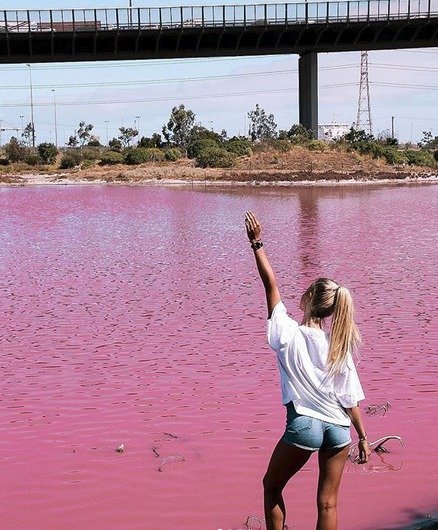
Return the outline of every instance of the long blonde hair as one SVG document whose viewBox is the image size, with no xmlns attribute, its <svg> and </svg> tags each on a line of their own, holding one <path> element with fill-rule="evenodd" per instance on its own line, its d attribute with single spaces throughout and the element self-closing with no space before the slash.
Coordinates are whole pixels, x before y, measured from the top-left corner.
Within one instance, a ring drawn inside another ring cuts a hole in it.
<svg viewBox="0 0 438 530">
<path fill-rule="evenodd" d="M 353 353 L 357 348 L 361 339 L 359 331 L 354 319 L 354 308 L 352 296 L 347 288 L 339 285 L 329 278 L 317 278 L 307 290 L 309 297 L 309 316 L 314 319 L 318 319 L 322 321 L 326 318 L 332 316 L 329 351 L 328 355 L 329 373 L 332 375 L 341 371 L 346 364 L 348 353 Z"/>
</svg>

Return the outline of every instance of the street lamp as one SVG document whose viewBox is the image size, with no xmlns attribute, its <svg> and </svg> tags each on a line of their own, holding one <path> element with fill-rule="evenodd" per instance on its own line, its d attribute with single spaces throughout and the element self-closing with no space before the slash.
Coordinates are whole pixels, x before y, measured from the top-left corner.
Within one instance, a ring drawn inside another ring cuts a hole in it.
<svg viewBox="0 0 438 530">
<path fill-rule="evenodd" d="M 24 116 L 22 115 L 18 116 L 21 118 L 21 128 L 23 132 L 24 129 Z"/>
<path fill-rule="evenodd" d="M 141 116 L 135 116 L 134 127 L 137 131 L 139 136 L 140 130 L 139 121 L 140 117 Z"/>
<path fill-rule="evenodd" d="M 58 137 L 57 118 L 57 112 L 56 97 L 56 93 L 54 89 L 52 89 L 53 95 L 54 111 L 54 115 L 55 135 L 55 145 L 58 146 Z"/>
<path fill-rule="evenodd" d="M 30 90 L 30 94 L 31 112 L 31 117 L 32 137 L 32 145 L 34 149 L 35 147 L 35 134 L 34 117 L 34 113 L 33 94 L 32 75 L 31 70 L 31 66 L 30 64 L 26 64 L 27 67 L 29 67 Z"/>
</svg>

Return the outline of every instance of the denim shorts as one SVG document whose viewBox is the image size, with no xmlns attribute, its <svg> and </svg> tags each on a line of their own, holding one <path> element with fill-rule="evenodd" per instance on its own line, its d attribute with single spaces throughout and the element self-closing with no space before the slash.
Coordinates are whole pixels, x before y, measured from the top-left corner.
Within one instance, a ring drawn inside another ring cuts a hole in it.
<svg viewBox="0 0 438 530">
<path fill-rule="evenodd" d="M 287 444 L 296 446 L 307 450 L 314 451 L 321 449 L 338 449 L 351 444 L 350 430 L 350 426 L 342 426 L 311 417 L 298 414 L 294 407 L 293 402 L 290 402 L 286 405 L 287 409 L 287 414 L 286 429 L 282 439 Z"/>
</svg>

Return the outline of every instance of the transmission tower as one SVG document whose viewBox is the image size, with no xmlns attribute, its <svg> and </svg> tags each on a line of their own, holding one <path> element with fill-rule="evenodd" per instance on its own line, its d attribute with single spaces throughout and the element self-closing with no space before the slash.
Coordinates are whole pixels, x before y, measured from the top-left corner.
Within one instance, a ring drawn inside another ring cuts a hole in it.
<svg viewBox="0 0 438 530">
<path fill-rule="evenodd" d="M 363 130 L 369 134 L 372 134 L 371 106 L 370 99 L 368 65 L 368 52 L 361 52 L 361 65 L 360 82 L 358 106 L 356 124 L 355 126 L 356 130 Z"/>
</svg>

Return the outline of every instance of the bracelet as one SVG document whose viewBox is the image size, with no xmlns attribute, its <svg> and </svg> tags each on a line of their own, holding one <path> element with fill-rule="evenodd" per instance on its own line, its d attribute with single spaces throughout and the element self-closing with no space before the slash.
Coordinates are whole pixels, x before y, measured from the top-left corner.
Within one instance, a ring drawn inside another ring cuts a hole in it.
<svg viewBox="0 0 438 530">
<path fill-rule="evenodd" d="M 365 435 L 361 437 L 359 437 L 359 442 L 363 441 L 367 441 L 367 435 L 365 432 Z"/>
<path fill-rule="evenodd" d="M 257 250 L 261 249 L 263 246 L 263 242 L 260 240 L 252 240 L 251 243 L 251 248 L 256 251 Z"/>
</svg>

